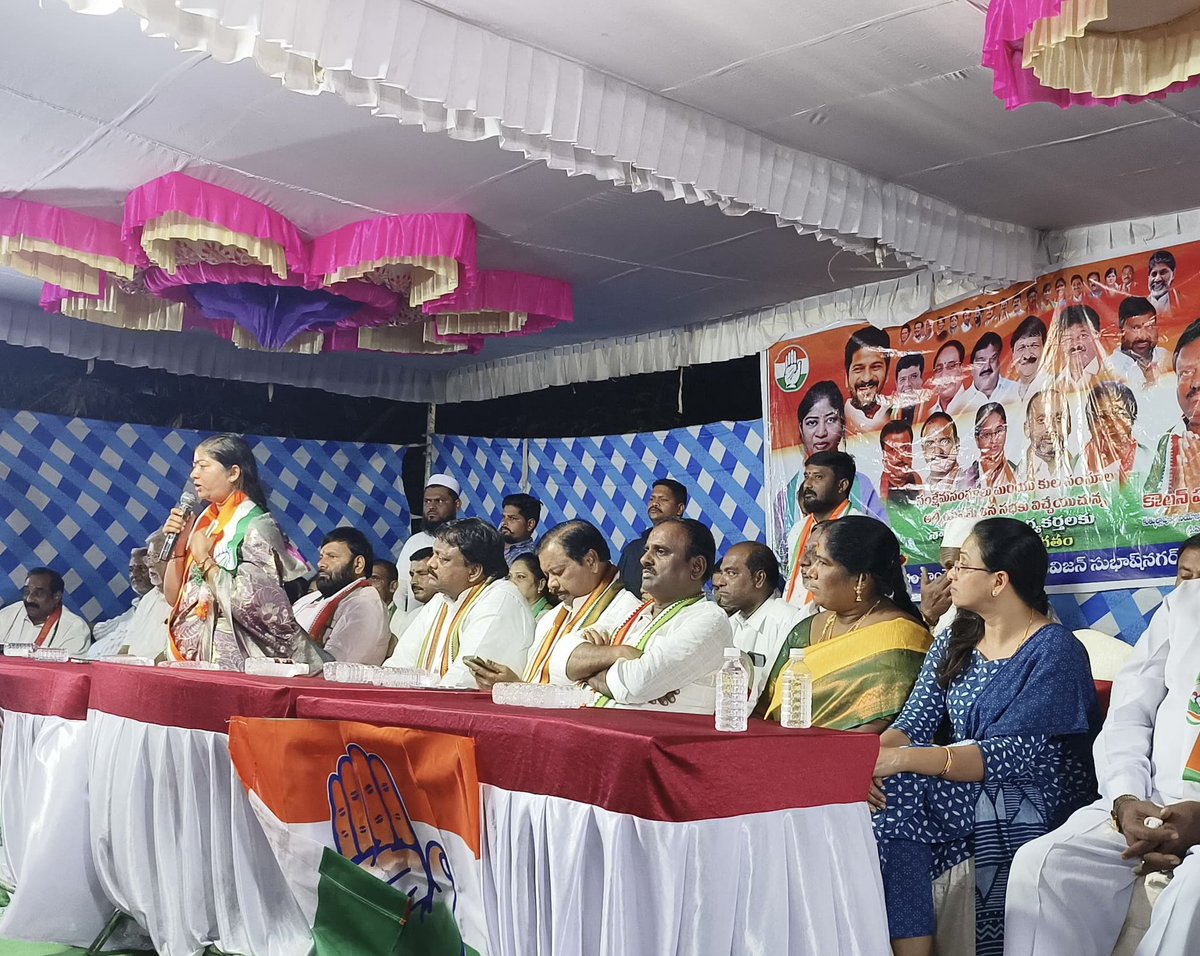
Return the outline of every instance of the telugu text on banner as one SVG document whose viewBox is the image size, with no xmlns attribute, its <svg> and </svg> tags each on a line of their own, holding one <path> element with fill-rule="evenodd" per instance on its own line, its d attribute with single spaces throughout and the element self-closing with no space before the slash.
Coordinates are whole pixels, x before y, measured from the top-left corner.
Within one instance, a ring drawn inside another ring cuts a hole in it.
<svg viewBox="0 0 1200 956">
<path fill-rule="evenodd" d="M 1060 589 L 1125 587 L 1172 582 L 1180 541 L 1200 530 L 1200 242 L 1068 269 L 966 300 L 889 329 L 853 325 L 783 341 L 765 352 L 763 377 L 769 437 L 766 453 L 770 543 L 793 565 L 797 556 L 786 554 L 789 532 L 804 516 L 797 503 L 806 459 L 818 451 L 843 450 L 854 457 L 858 473 L 851 494 L 855 508 L 886 521 L 898 535 L 914 585 L 921 565 L 936 565 L 942 530 L 952 517 L 1015 516 L 1038 529 L 1051 555 L 1049 586 Z"/>
</svg>

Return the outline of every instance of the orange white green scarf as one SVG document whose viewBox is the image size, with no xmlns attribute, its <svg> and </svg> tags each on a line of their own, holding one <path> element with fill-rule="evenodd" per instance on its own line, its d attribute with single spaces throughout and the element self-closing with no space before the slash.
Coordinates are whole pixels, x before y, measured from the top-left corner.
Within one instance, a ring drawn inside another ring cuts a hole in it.
<svg viewBox="0 0 1200 956">
<path fill-rule="evenodd" d="M 556 613 L 554 621 L 536 653 L 532 657 L 522 680 L 532 683 L 549 683 L 549 658 L 560 637 L 589 627 L 595 624 L 623 588 L 615 566 L 610 566 L 609 571 L 573 614 L 566 605 L 561 606 Z"/>
<path fill-rule="evenodd" d="M 437 670 L 443 677 L 447 672 L 450 665 L 459 655 L 461 628 L 470 609 L 491 582 L 489 581 L 474 587 L 468 591 L 450 622 L 447 636 L 443 640 L 442 631 L 451 604 L 447 600 L 441 608 L 435 621 L 426 634 L 419 659 L 421 668 L 428 670 Z"/>
<path fill-rule="evenodd" d="M 657 615 L 652 617 L 647 627 L 641 632 L 634 645 L 640 651 L 644 651 L 651 638 L 658 630 L 682 611 L 701 600 L 704 595 L 697 595 L 674 602 Z M 647 601 L 613 634 L 612 645 L 629 643 L 629 637 L 635 623 L 641 618 L 643 613 L 653 606 L 654 601 Z M 613 699 L 600 693 L 592 706 L 604 707 L 613 703 Z"/>
<path fill-rule="evenodd" d="M 1195 782 L 1200 782 L 1200 734 L 1199 734 L 1186 763 L 1183 776 L 1186 781 Z M 1188 725 L 1194 727 L 1200 727 L 1200 678 L 1198 678 L 1188 702 L 1186 717 Z"/>
<path fill-rule="evenodd" d="M 792 598 L 801 582 L 801 566 L 804 552 L 817 521 L 816 517 L 810 514 L 806 517 L 804 525 L 795 550 L 791 573 L 784 594 L 784 600 L 790 604 Z M 827 520 L 836 520 L 843 516 L 850 507 L 850 502 L 848 498 L 833 510 Z M 813 599 L 811 594 L 807 594 L 805 604 L 811 604 Z"/>
<path fill-rule="evenodd" d="M 240 491 L 236 491 L 220 504 L 211 504 L 201 514 L 190 534 L 207 534 L 212 543 L 211 557 L 215 564 L 223 570 L 233 574 L 240 562 L 241 547 L 251 521 L 265 511 Z M 204 590 L 191 611 L 203 621 L 212 613 L 211 603 L 212 597 L 189 549 L 186 553 L 180 589 L 168 623 L 169 648 L 175 660 L 185 659 L 175 642 L 171 627 L 179 616 L 188 581 L 192 579 Z"/>
</svg>

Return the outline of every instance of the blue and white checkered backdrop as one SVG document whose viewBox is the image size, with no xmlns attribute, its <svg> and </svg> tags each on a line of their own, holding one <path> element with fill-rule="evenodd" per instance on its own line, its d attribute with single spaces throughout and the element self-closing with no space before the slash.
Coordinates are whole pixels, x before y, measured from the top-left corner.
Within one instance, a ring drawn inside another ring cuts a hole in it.
<svg viewBox="0 0 1200 956">
<path fill-rule="evenodd" d="M 15 601 L 27 569 L 43 564 L 61 572 L 66 582 L 66 604 L 90 621 L 105 619 L 127 608 L 133 594 L 128 582 L 128 552 L 158 528 L 177 499 L 190 473 L 193 450 L 205 433 L 0 410 L 0 602 Z M 271 511 L 294 544 L 313 564 L 320 536 L 336 526 L 350 524 L 363 530 L 382 554 L 394 554 L 409 532 L 409 509 L 402 482 L 404 448 L 389 445 L 247 436 L 270 492 Z"/>
<path fill-rule="evenodd" d="M 592 521 L 607 535 L 616 553 L 646 525 L 645 503 L 652 480 L 661 475 L 678 479 L 688 487 L 692 500 L 687 513 L 711 523 L 720 553 L 739 540 L 764 540 L 765 518 L 763 503 L 762 421 L 720 423 L 646 434 L 564 439 L 494 439 L 454 436 L 432 436 L 431 471 L 454 474 L 464 488 L 465 512 L 498 523 L 504 495 L 525 490 L 544 502 L 543 529 L 575 516 Z M 1093 627 L 1135 643 L 1169 588 L 1147 588 L 1051 595 L 1051 600 L 1064 623 L 1073 628 Z"/>
<path fill-rule="evenodd" d="M 433 436 L 431 471 L 452 473 L 462 484 L 467 513 L 498 522 L 505 494 L 526 490 L 544 504 L 543 529 L 577 516 L 592 522 L 608 537 L 616 553 L 648 525 L 644 507 L 652 482 L 659 477 L 676 478 L 690 490 L 689 516 L 703 517 L 712 527 L 719 551 L 737 541 L 762 538 L 765 522 L 763 505 L 762 420 L 746 422 L 724 422 L 660 432 L 614 436 L 554 439 L 493 439 L 451 436 Z"/>
</svg>

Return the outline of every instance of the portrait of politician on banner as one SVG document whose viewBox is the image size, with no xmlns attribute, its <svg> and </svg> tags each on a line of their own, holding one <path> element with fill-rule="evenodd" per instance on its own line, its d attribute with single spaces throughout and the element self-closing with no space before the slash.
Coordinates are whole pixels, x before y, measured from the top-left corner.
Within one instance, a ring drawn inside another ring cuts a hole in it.
<svg viewBox="0 0 1200 956">
<path fill-rule="evenodd" d="M 856 324 L 785 340 L 764 353 L 764 401 L 769 435 L 765 453 L 771 542 L 793 573 L 807 521 L 805 462 L 820 452 L 844 451 L 855 463 L 846 508 L 886 520 L 900 539 L 914 585 L 922 565 L 935 566 L 943 529 L 950 518 L 1018 517 L 1040 532 L 1051 555 L 1050 585 L 1099 588 L 1172 581 L 1178 541 L 1200 530 L 1200 242 L 1065 269 L 994 293 L 978 295 L 888 329 Z"/>
</svg>

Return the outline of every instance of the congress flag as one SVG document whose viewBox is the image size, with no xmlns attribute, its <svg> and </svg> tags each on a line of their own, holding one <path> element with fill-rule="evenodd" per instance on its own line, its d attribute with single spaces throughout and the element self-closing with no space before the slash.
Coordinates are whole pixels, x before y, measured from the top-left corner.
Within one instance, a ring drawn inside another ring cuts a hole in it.
<svg viewBox="0 0 1200 956">
<path fill-rule="evenodd" d="M 487 950 L 481 891 L 479 788 L 472 740 L 453 735 L 334 721 L 234 718 L 230 724 L 230 752 L 236 771 L 299 904 L 312 924 L 316 956 L 482 956 Z"/>
</svg>

